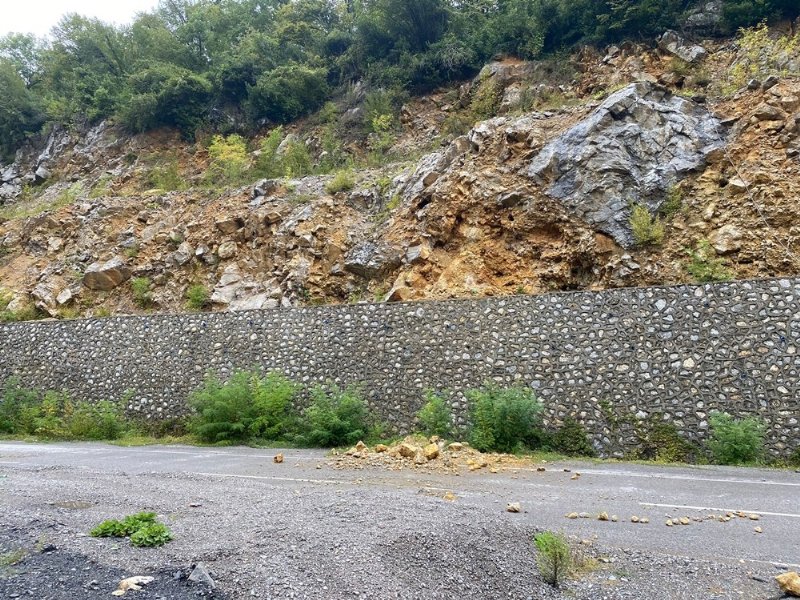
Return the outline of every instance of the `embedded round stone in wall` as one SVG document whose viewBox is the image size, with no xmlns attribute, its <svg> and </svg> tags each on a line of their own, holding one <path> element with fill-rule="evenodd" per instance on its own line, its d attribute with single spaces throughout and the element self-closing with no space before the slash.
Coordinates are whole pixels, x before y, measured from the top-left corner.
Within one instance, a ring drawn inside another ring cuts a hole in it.
<svg viewBox="0 0 800 600">
<path fill-rule="evenodd" d="M 101 291 L 110 291 L 131 278 L 131 271 L 123 259 L 116 257 L 104 263 L 100 262 L 94 263 L 87 268 L 83 278 L 83 284 L 90 289 Z"/>
</svg>

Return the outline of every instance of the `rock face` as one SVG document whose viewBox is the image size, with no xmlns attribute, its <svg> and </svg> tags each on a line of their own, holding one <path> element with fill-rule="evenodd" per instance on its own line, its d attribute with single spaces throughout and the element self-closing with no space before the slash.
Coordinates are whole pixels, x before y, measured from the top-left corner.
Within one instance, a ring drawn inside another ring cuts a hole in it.
<svg viewBox="0 0 800 600">
<path fill-rule="evenodd" d="M 704 166 L 706 157 L 724 145 L 725 131 L 720 122 L 703 108 L 654 84 L 642 82 L 630 85 L 612 95 L 586 119 L 570 129 L 543 148 L 527 167 L 527 174 L 538 183 L 547 186 L 547 194 L 564 202 L 566 206 L 598 230 L 611 236 L 623 247 L 630 247 L 633 242 L 628 221 L 630 203 L 641 203 L 654 212 L 663 201 L 666 191 L 685 175 Z"/>
<path fill-rule="evenodd" d="M 668 53 L 689 63 L 696 63 L 702 61 L 707 55 L 707 51 L 701 46 L 688 44 L 676 31 L 668 30 L 658 38 L 659 48 L 663 51 Z"/>
<path fill-rule="evenodd" d="M 396 248 L 384 247 L 369 241 L 354 247 L 345 258 L 345 269 L 366 279 L 370 279 L 384 275 L 399 266 L 401 261 L 401 254 Z"/>
<path fill-rule="evenodd" d="M 90 289 L 100 291 L 110 291 L 131 278 L 131 271 L 122 258 L 117 257 L 104 263 L 98 262 L 94 263 L 87 268 L 83 278 L 83 284 Z"/>
</svg>

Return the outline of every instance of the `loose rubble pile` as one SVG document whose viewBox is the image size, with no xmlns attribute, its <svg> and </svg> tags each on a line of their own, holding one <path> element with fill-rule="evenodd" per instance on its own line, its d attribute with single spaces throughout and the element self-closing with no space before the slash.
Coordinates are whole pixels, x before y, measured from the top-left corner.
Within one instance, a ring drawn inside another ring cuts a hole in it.
<svg viewBox="0 0 800 600">
<path fill-rule="evenodd" d="M 502 470 L 517 469 L 522 466 L 523 460 L 515 456 L 504 454 L 485 454 L 471 447 L 466 442 L 455 442 L 449 443 L 436 436 L 429 438 L 418 436 L 408 436 L 398 443 L 390 446 L 378 444 L 371 448 L 362 442 L 342 454 L 334 454 L 328 464 L 337 469 L 362 469 L 366 467 L 377 467 L 397 471 L 405 469 L 412 469 L 430 472 L 460 474 L 461 471 L 498 473 Z"/>
</svg>

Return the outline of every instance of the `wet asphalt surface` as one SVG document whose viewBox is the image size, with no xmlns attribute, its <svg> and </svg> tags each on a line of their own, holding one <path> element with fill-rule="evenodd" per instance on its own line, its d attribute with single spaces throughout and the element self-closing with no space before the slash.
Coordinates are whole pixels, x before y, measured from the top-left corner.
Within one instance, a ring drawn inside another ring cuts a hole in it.
<svg viewBox="0 0 800 600">
<path fill-rule="evenodd" d="M 539 465 L 496 473 L 424 474 L 414 470 L 337 470 L 328 465 L 323 451 L 286 450 L 283 465 L 271 462 L 277 449 L 165 447 L 124 448 L 99 444 L 31 444 L 0 441 L 0 598 L 108 598 L 123 577 L 146 574 L 156 579 L 141 592 L 129 591 L 125 597 L 144 598 L 629 598 L 780 598 L 773 576 L 787 569 L 800 570 L 800 474 L 789 471 L 711 467 L 686 468 L 579 462 Z M 585 568 L 558 591 L 545 584 L 537 572 L 532 537 L 541 530 L 557 530 L 569 536 L 585 558 Z M 97 522 L 151 509 L 172 529 L 176 540 L 159 549 L 136 549 L 123 540 L 90 538 L 87 533 Z M 210 572 L 216 587 L 187 580 L 192 568 L 200 562 Z M 704 518 L 687 526 L 665 527 L 667 517 Z M 749 517 L 720 522 L 707 517 L 740 510 Z M 618 522 L 602 522 L 593 517 L 602 511 L 620 517 Z M 521 502 L 523 513 L 507 513 L 507 502 Z M 569 512 L 592 514 L 592 518 L 566 519 Z M 631 516 L 648 517 L 650 524 L 631 523 Z M 457 497 L 452 502 L 443 498 L 449 491 Z"/>
</svg>

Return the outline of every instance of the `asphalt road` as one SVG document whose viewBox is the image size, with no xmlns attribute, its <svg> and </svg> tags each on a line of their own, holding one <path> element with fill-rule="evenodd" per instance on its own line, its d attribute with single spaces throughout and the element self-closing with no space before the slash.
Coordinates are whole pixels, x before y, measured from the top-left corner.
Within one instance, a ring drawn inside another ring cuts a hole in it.
<svg viewBox="0 0 800 600">
<path fill-rule="evenodd" d="M 149 508 L 173 515 L 191 505 L 200 511 L 229 502 L 228 512 L 267 511 L 306 502 L 340 510 L 329 498 L 343 498 L 358 505 L 395 503 L 405 508 L 420 498 L 421 511 L 434 511 L 439 504 L 457 505 L 459 518 L 478 521 L 483 514 L 515 527 L 557 530 L 614 551 L 680 559 L 710 561 L 770 575 L 784 568 L 800 570 L 800 475 L 791 471 L 713 467 L 669 467 L 616 463 L 548 463 L 543 473 L 535 467 L 498 473 L 422 474 L 413 470 L 337 470 L 328 465 L 323 451 L 284 449 L 285 463 L 275 465 L 271 459 L 279 451 L 242 448 L 213 449 L 172 446 L 126 448 L 100 444 L 36 444 L 0 442 L 0 507 L 20 523 L 25 519 L 44 519 L 55 514 L 71 533 L 101 519 Z M 685 526 L 665 527 L 667 517 L 700 517 L 737 510 L 760 516 L 758 521 L 736 518 L 726 523 L 706 520 Z M 218 539 L 185 550 L 213 562 L 215 543 L 235 554 L 237 542 Z M 607 513 L 619 516 L 619 522 L 564 518 L 567 512 Z M 520 502 L 524 512 L 515 516 L 504 511 L 507 502 Z M 242 588 L 257 589 L 257 585 L 239 572 Z M 452 491 L 458 499 L 452 503 L 441 503 L 441 496 Z M 631 523 L 632 515 L 649 518 L 650 524 Z M 281 502 L 262 505 L 266 498 L 278 498 Z M 404 525 L 413 531 L 413 516 Z M 83 510 L 69 510 L 76 501 Z M 664 597 L 718 597 L 697 595 Z M 368 523 L 356 517 L 354 523 Z"/>
</svg>

